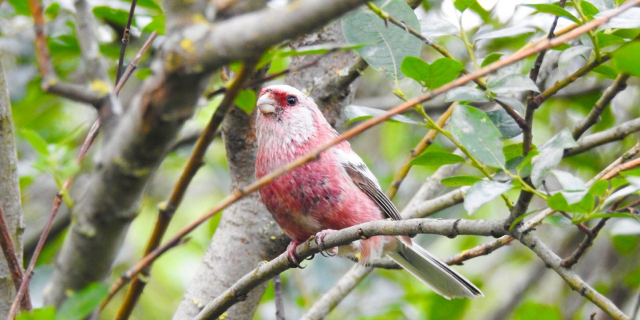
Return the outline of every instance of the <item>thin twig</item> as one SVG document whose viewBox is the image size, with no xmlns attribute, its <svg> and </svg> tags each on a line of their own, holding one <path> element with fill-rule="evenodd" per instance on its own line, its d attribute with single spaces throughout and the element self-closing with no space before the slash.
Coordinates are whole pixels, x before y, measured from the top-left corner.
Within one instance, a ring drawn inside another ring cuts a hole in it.
<svg viewBox="0 0 640 320">
<path fill-rule="evenodd" d="M 624 171 L 632 169 L 638 166 L 640 166 L 640 158 L 636 158 L 636 159 L 623 163 L 617 166 L 612 170 L 608 172 L 605 176 L 602 177 L 603 180 L 607 180 L 612 178 L 616 176 L 622 171 Z"/>
<path fill-rule="evenodd" d="M 283 295 L 283 290 L 281 276 L 282 275 L 278 274 L 273 277 L 274 293 L 276 309 L 276 320 L 285 320 L 285 313 Z"/>
<path fill-rule="evenodd" d="M 631 120 L 603 131 L 586 136 L 584 136 L 577 141 L 577 146 L 571 149 L 565 150 L 564 156 L 566 157 L 581 153 L 607 143 L 623 139 L 629 135 L 638 131 L 640 131 L 640 117 L 635 119 Z"/>
<path fill-rule="evenodd" d="M 4 215 L 3 205 L 0 201 L 0 245 L 4 254 L 16 291 L 19 290 L 23 275 L 21 264 L 17 256 L 15 247 L 12 240 L 11 234 Z M 30 298 L 28 293 L 23 296 L 21 303 L 21 309 L 24 311 L 32 309 Z"/>
<path fill-rule="evenodd" d="M 175 212 L 180 205 L 186 191 L 193 178 L 203 163 L 203 159 L 208 147 L 215 137 L 217 131 L 228 112 L 232 109 L 234 100 L 248 78 L 252 75 L 256 62 L 253 61 L 245 63 L 242 69 L 233 82 L 227 91 L 223 100 L 218 107 L 204 130 L 198 139 L 194 148 L 180 177 L 174 186 L 172 192 L 167 201 L 159 206 L 158 218 L 155 225 L 153 232 L 148 241 L 144 254 L 147 255 L 156 249 L 160 243 L 166 231 Z M 130 315 L 134 307 L 146 284 L 146 281 L 141 281 L 139 277 L 135 277 L 132 281 L 131 285 L 117 314 L 116 319 L 127 319 Z M 119 288 L 114 288 L 107 297 L 101 304 L 101 309 L 103 309 Z M 149 273 L 150 265 L 142 271 L 146 278 Z"/>
<path fill-rule="evenodd" d="M 394 197 L 404 179 L 407 175 L 412 166 L 411 161 L 418 157 L 418 156 L 432 144 L 438 132 L 437 130 L 431 128 L 428 132 L 404 160 L 402 166 L 395 175 L 392 182 L 387 190 L 387 194 L 390 199 Z M 451 115 L 457 103 L 452 103 L 448 109 L 439 117 L 436 123 L 439 127 L 444 127 L 444 126 Z"/>
<path fill-rule="evenodd" d="M 51 59 L 51 55 L 47 45 L 47 41 L 44 32 L 44 19 L 42 6 L 39 0 L 29 0 L 28 5 L 31 13 L 34 18 L 35 39 L 36 55 L 40 71 L 42 78 L 41 87 L 43 91 L 59 95 L 66 98 L 76 101 L 90 104 L 96 107 L 101 103 L 104 96 L 83 86 L 61 81 L 56 75 Z"/>
<path fill-rule="evenodd" d="M 604 110 L 619 92 L 623 91 L 627 86 L 626 82 L 629 78 L 629 74 L 619 74 L 611 85 L 598 100 L 590 112 L 572 131 L 573 138 L 576 140 L 591 127 L 600 121 L 600 116 Z"/>
<path fill-rule="evenodd" d="M 134 58 L 128 66 L 124 73 L 120 78 L 120 81 L 118 81 L 114 90 L 115 94 L 119 94 L 120 91 L 126 82 L 137 67 L 139 62 L 144 54 L 148 49 L 156 38 L 157 34 L 155 31 L 151 33 L 146 41 Z"/>
<path fill-rule="evenodd" d="M 163 246 L 159 247 L 150 254 L 157 257 L 156 252 L 163 250 L 164 246 L 171 246 L 220 211 L 236 201 L 253 192 L 274 179 L 308 162 L 318 158 L 321 153 L 338 143 L 348 139 L 390 118 L 394 115 L 401 113 L 416 105 L 499 69 L 505 66 L 523 59 L 534 54 L 576 38 L 582 34 L 603 24 L 612 18 L 636 4 L 640 3 L 640 0 L 630 0 L 599 18 L 584 24 L 563 35 L 550 40 L 546 39 L 539 41 L 537 45 L 526 50 L 522 50 L 507 58 L 496 62 L 473 73 L 461 77 L 435 90 L 426 93 L 421 96 L 405 102 L 390 110 L 386 114 L 369 119 L 347 131 L 311 152 L 276 170 L 247 186 L 236 189 L 228 196 L 206 213 L 195 220 L 181 230 Z"/>
<path fill-rule="evenodd" d="M 137 0 L 132 0 L 127 22 L 127 23 L 123 32 L 123 36 L 121 41 L 121 45 L 120 54 L 116 76 L 115 84 L 118 85 L 119 81 L 122 74 L 122 70 L 124 62 L 126 50 L 130 40 L 130 30 L 137 2 Z"/>
</svg>

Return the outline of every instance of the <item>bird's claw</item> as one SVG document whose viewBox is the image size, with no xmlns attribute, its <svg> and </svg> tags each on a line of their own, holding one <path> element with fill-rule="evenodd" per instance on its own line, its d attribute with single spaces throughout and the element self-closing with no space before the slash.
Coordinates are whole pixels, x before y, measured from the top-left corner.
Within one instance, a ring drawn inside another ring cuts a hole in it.
<svg viewBox="0 0 640 320">
<path fill-rule="evenodd" d="M 295 241 L 291 241 L 286 250 L 288 259 L 292 265 L 293 264 L 296 268 L 304 269 L 306 267 L 301 266 L 296 257 L 295 258 L 295 253 L 296 249 L 299 244 L 299 243 Z"/>
<path fill-rule="evenodd" d="M 330 229 L 326 229 L 319 232 L 314 236 L 314 240 L 317 245 L 321 255 L 324 257 L 331 257 L 335 256 L 338 252 L 338 248 L 334 247 L 328 250 L 324 250 L 324 237 L 328 234 L 335 231 L 335 230 Z"/>
</svg>

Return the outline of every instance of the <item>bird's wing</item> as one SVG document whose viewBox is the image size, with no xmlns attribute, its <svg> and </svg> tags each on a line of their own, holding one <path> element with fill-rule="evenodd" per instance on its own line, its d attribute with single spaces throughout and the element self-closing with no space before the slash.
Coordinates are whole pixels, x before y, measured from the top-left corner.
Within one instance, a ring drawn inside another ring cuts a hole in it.
<svg viewBox="0 0 640 320">
<path fill-rule="evenodd" d="M 402 220 L 398 210 L 392 202 L 381 190 L 377 181 L 377 180 L 359 156 L 352 151 L 348 152 L 340 150 L 338 156 L 343 167 L 355 185 L 359 188 L 376 203 L 385 215 L 385 216 L 394 220 Z"/>
</svg>

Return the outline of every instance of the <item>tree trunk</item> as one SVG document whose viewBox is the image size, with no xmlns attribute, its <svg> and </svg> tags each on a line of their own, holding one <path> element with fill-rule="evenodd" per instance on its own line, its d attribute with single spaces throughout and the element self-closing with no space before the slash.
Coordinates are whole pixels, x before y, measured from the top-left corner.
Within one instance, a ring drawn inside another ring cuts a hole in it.
<svg viewBox="0 0 640 320">
<path fill-rule="evenodd" d="M 20 190 L 17 169 L 18 163 L 11 112 L 10 98 L 0 54 L 0 205 L 2 206 L 7 224 L 19 262 L 22 263 L 22 233 L 24 229 L 23 218 L 21 206 Z M 8 268 L 6 258 L 1 258 L 0 263 L 0 304 L 0 318 L 5 319 L 8 315 L 9 311 L 16 292 L 11 274 Z"/>
</svg>

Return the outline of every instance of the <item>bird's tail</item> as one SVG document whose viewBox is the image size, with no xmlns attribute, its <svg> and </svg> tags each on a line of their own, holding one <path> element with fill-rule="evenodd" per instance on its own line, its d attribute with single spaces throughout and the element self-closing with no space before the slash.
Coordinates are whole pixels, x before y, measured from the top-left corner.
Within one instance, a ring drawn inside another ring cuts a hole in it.
<svg viewBox="0 0 640 320">
<path fill-rule="evenodd" d="M 385 253 L 406 270 L 429 286 L 437 293 L 448 299 L 453 298 L 475 298 L 484 295 L 476 286 L 452 269 L 443 262 L 419 246 L 398 238 L 398 244 L 395 250 L 389 250 Z"/>
</svg>

